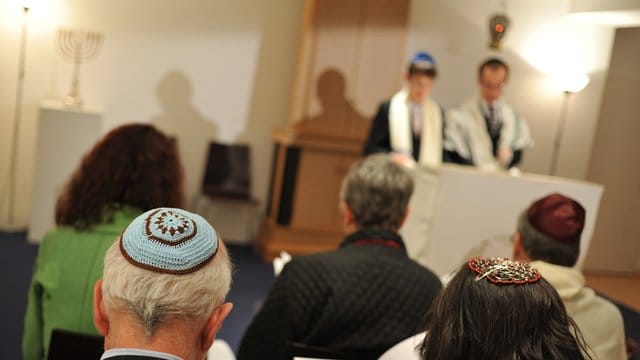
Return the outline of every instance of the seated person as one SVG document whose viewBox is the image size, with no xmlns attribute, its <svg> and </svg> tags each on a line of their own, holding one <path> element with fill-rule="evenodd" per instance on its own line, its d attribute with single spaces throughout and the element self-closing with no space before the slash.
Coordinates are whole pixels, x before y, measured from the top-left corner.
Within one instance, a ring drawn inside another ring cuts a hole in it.
<svg viewBox="0 0 640 360">
<path fill-rule="evenodd" d="M 24 331 L 22 343 L 23 356 L 24 360 L 39 360 L 47 357 L 52 329 L 60 329 L 89 334 L 98 335 L 92 320 L 92 304 L 91 297 L 93 286 L 102 274 L 102 259 L 106 251 L 133 219 L 144 211 L 161 206 L 179 207 L 183 205 L 182 168 L 175 143 L 161 132 L 147 124 L 128 124 L 112 130 L 86 154 L 58 199 L 55 212 L 56 228 L 47 233 L 42 240 L 34 267 L 24 324 Z"/>
<path fill-rule="evenodd" d="M 224 320 L 233 306 L 224 302 L 231 283 L 231 265 L 226 249 L 213 227 L 202 217 L 180 209 L 168 208 L 158 208 L 147 212 L 137 217 L 125 230 L 119 240 L 110 247 L 105 255 L 103 278 L 95 283 L 93 304 L 95 326 L 105 338 L 105 352 L 102 359 L 177 359 L 204 360 Z"/>
<path fill-rule="evenodd" d="M 294 343 L 312 347 L 336 350 L 342 353 L 351 354 L 350 358 L 376 358 L 392 345 L 405 338 L 421 331 L 424 314 L 441 288 L 440 280 L 430 271 L 409 258 L 402 239 L 397 233 L 406 216 L 408 202 L 413 190 L 413 178 L 385 154 L 371 156 L 353 165 L 343 181 L 341 192 L 341 200 L 345 229 L 348 235 L 336 251 L 296 257 L 285 266 L 269 293 L 260 311 L 254 318 L 240 344 L 238 360 L 259 359 L 292 359 L 287 347 Z"/>
<path fill-rule="evenodd" d="M 408 339 L 382 356 L 380 360 L 409 359 L 488 360 L 562 359 L 586 359 L 583 354 L 586 350 L 578 328 L 568 315 L 557 293 L 535 268 L 529 266 L 526 262 L 514 261 L 502 258 L 491 258 L 477 257 L 463 265 L 432 306 L 427 315 L 427 331 L 420 336 L 424 338 L 418 350 L 407 344 L 415 343 L 415 339 Z"/>
<path fill-rule="evenodd" d="M 595 358 L 612 360 L 627 359 L 623 320 L 620 312 L 614 304 L 599 296 L 590 288 L 586 287 L 584 277 L 578 269 L 574 268 L 580 253 L 580 240 L 585 220 L 585 210 L 577 201 L 560 194 L 551 194 L 536 201 L 520 215 L 514 240 L 513 258 L 531 262 L 532 266 L 537 267 L 548 282 L 557 290 L 569 314 L 579 326 Z"/>
</svg>

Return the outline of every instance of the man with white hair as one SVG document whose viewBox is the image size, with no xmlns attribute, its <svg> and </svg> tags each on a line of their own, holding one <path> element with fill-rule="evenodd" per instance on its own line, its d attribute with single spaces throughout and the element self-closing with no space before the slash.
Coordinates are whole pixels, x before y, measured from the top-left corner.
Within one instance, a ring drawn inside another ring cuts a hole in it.
<svg viewBox="0 0 640 360">
<path fill-rule="evenodd" d="M 94 290 L 94 322 L 99 332 L 105 336 L 105 351 L 101 359 L 171 359 L 200 360 L 204 359 L 233 304 L 224 302 L 231 284 L 231 265 L 226 249 L 211 225 L 200 216 L 180 209 L 160 208 L 146 212 L 135 219 L 125 230 L 118 241 L 111 246 L 105 255 L 103 278 L 96 283 Z"/>
<path fill-rule="evenodd" d="M 408 203 L 414 187 L 412 177 L 385 153 L 368 157 L 353 166 L 343 181 L 340 201 L 347 235 L 338 249 L 328 252 L 296 257 L 285 266 L 272 288 L 260 311 L 255 317 L 244 336 L 238 352 L 238 360 L 291 359 L 291 355 L 301 354 L 305 349 L 316 349 L 331 359 L 340 354 L 339 358 L 360 359 L 374 359 L 397 342 L 422 331 L 424 315 L 441 288 L 440 280 L 430 271 L 409 258 L 403 240 L 397 232 L 406 217 Z"/>
</svg>

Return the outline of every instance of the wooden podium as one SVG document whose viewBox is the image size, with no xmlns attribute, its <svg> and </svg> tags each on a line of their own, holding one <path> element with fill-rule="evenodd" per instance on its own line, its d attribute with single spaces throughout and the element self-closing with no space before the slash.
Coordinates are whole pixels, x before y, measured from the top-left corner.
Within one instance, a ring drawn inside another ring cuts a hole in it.
<svg viewBox="0 0 640 360">
<path fill-rule="evenodd" d="M 288 127 L 274 130 L 273 139 L 275 148 L 266 217 L 261 224 L 257 245 L 265 259 L 271 259 L 283 250 L 296 254 L 314 252 L 336 248 L 344 236 L 342 220 L 339 210 L 339 191 L 342 180 L 350 165 L 361 157 L 363 144 L 378 104 L 399 90 L 406 62 L 404 50 L 409 0 L 308 0 L 305 6 Z"/>
<path fill-rule="evenodd" d="M 348 142 L 338 139 L 315 139 L 298 136 L 293 129 L 283 129 L 274 131 L 275 151 L 271 190 L 266 216 L 259 232 L 259 247 L 265 259 L 271 259 L 283 250 L 296 254 L 322 251 L 336 248 L 344 235 L 338 204 L 341 182 L 350 165 L 360 157 L 361 149 L 358 143 Z"/>
</svg>

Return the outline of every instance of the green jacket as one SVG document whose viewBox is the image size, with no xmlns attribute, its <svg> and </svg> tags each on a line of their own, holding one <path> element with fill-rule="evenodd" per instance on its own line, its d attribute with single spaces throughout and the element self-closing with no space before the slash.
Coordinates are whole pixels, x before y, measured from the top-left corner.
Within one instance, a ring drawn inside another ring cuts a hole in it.
<svg viewBox="0 0 640 360">
<path fill-rule="evenodd" d="M 142 212 L 129 208 L 125 208 L 114 213 L 112 222 L 96 225 L 85 231 L 80 231 L 68 226 L 59 227 L 47 233 L 40 244 L 39 251 L 33 271 L 33 275 L 28 296 L 28 302 L 24 325 L 22 348 L 24 360 L 41 360 L 47 356 L 52 329 L 57 328 L 92 334 L 99 334 L 94 326 L 92 313 L 93 287 L 97 280 L 102 277 L 104 256 L 107 250 L 117 239 L 127 225 Z"/>
</svg>

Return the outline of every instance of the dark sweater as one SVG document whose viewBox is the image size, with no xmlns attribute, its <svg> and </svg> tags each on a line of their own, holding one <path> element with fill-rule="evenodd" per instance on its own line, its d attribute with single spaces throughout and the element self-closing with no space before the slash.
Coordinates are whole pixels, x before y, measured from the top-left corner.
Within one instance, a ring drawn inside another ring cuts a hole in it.
<svg viewBox="0 0 640 360">
<path fill-rule="evenodd" d="M 441 288 L 440 280 L 430 271 L 408 258 L 401 237 L 395 233 L 376 231 L 361 231 L 348 236 L 336 251 L 297 257 L 287 264 L 273 286 L 262 308 L 253 320 L 242 340 L 237 360 L 262 359 L 291 359 L 286 346 L 292 342 L 318 347 L 356 353 L 369 358 L 376 358 L 392 345 L 423 330 L 424 326 L 424 315 Z"/>
</svg>

